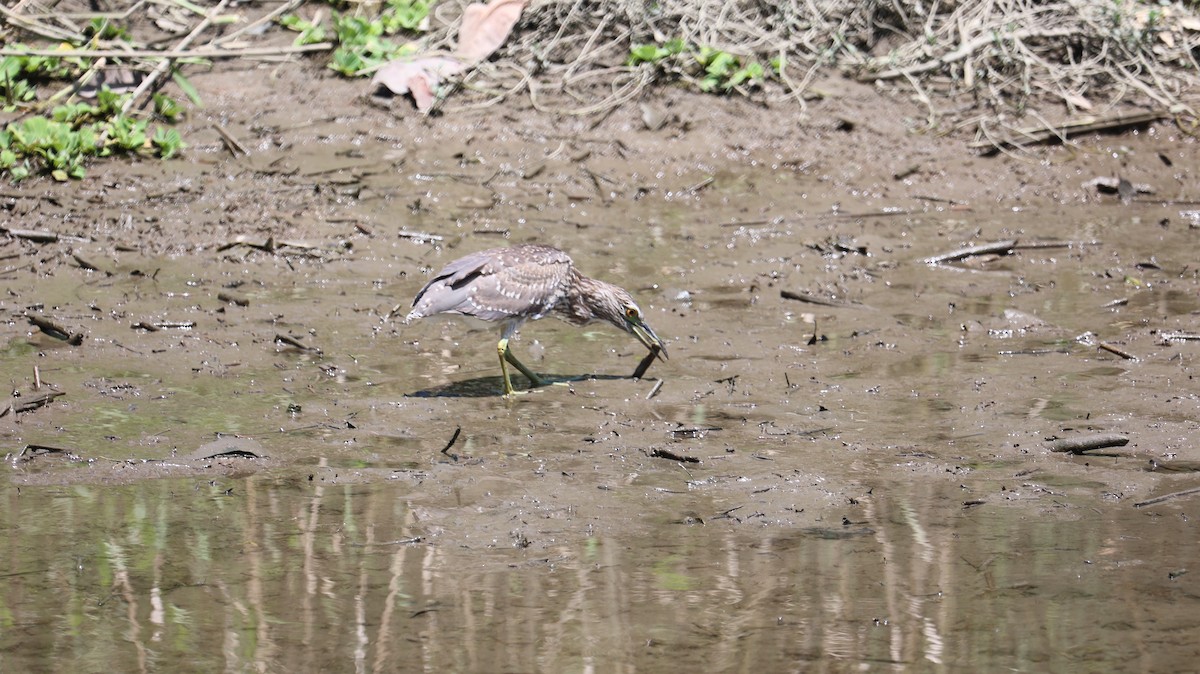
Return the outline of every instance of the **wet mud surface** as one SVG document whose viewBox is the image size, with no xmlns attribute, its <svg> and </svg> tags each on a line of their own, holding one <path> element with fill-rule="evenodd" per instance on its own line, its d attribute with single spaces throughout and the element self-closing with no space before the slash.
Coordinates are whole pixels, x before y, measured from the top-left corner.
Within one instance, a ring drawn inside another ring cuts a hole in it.
<svg viewBox="0 0 1200 674">
<path fill-rule="evenodd" d="M 308 68 L 297 72 L 228 70 L 197 79 L 208 102 L 184 131 L 192 146 L 181 161 L 104 165 L 82 184 L 30 182 L 4 192 L 3 227 L 56 233 L 54 242 L 10 236 L 1 243 L 2 370 L 18 404 L 49 392 L 64 395 L 0 419 L 10 567 L 5 602 L 17 625 L 1 639 L 8 662 L 34 672 L 106 661 L 145 671 L 203 649 L 209 668 L 287 670 L 315 660 L 328 669 L 468 671 L 668 670 L 684 662 L 730 669 L 913 665 L 1040 670 L 1118 662 L 1131 669 L 1178 669 L 1196 655 L 1196 497 L 1197 353 L 1200 312 L 1195 142 L 1168 125 L 1013 157 L 972 157 L 962 141 L 913 133 L 905 104 L 844 82 L 805 119 L 790 110 L 660 91 L 673 122 L 651 133 L 633 109 L 577 121 L 500 107 L 426 120 Z M 627 377 L 646 353 L 633 338 L 604 325 L 577 329 L 552 319 L 526 325 L 513 350 L 557 384 L 502 398 L 495 329 L 450 322 L 397 320 L 430 273 L 467 252 L 531 240 L 567 249 L 584 273 L 628 287 L 671 352 L 639 381 Z M 1050 451 L 1053 440 L 1116 433 L 1129 443 L 1076 455 Z M 1114 174 L 1156 189 L 1127 203 L 1083 184 Z M 935 266 L 927 258 L 975 244 L 1009 239 L 1016 247 Z M 82 336 L 74 345 L 30 324 L 30 315 Z M 68 629 L 55 613 L 88 618 L 86 631 Z M 232 157 L 216 126 L 249 149 Z"/>
</svg>

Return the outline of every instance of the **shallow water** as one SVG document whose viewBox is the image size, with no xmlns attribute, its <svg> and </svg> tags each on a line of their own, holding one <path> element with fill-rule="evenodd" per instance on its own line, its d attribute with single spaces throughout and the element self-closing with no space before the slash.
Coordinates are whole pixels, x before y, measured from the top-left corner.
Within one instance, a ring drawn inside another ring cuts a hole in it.
<svg viewBox="0 0 1200 674">
<path fill-rule="evenodd" d="M 1195 654 L 1199 615 L 1193 578 L 1183 574 L 1200 552 L 1193 524 L 1176 514 L 1131 511 L 1122 518 L 1065 502 L 1034 517 L 1018 503 L 964 508 L 961 486 L 874 486 L 856 520 L 785 529 L 730 521 L 719 520 L 702 494 L 679 494 L 676 507 L 703 512 L 705 519 L 655 522 L 652 532 L 589 534 L 577 521 L 533 523 L 528 535 L 551 541 L 527 548 L 507 530 L 481 531 L 467 545 L 446 543 L 426 520 L 418 487 L 387 482 L 326 485 L 299 475 L 289 478 L 167 479 L 122 486 L 6 487 L 3 524 L 7 543 L 0 664 L 5 671 L 681 671 L 850 669 L 986 671 L 1180 671 Z"/>
<path fill-rule="evenodd" d="M 1196 331 L 1200 299 L 1193 232 L 1167 207 L 1144 204 L 1067 210 L 847 215 L 798 198 L 795 178 L 764 173 L 714 181 L 701 197 L 590 205 L 550 194 L 541 214 L 569 214 L 576 228 L 522 219 L 526 204 L 501 201 L 483 224 L 509 222 L 509 241 L 541 240 L 569 249 L 585 272 L 629 286 L 671 352 L 642 382 L 626 379 L 643 354 L 636 342 L 610 328 L 577 330 L 551 320 L 528 326 L 515 348 L 525 362 L 562 383 L 503 400 L 492 331 L 426 321 L 408 327 L 383 318 L 420 288 L 428 272 L 464 253 L 504 243 L 464 215 L 437 245 L 396 235 L 402 229 L 439 227 L 432 214 L 304 256 L 211 247 L 173 258 L 107 251 L 108 275 L 60 265 L 51 273 L 10 275 L 5 310 L 40 312 L 88 334 L 78 349 L 33 331 L 17 318 L 7 324 L 0 366 L 23 396 L 31 396 L 35 366 L 43 387 L 67 393 L 46 408 L 4 418 L 0 431 L 8 459 L 0 588 L 0 670 L 7 671 L 844 671 L 1184 671 L 1200 651 L 1195 495 L 1136 505 L 1198 484 L 1193 472 L 1145 469 L 1198 461 L 1194 342 L 1162 342 L 1163 331 Z M 1009 238 L 1072 243 L 937 268 L 922 260 L 970 242 Z M 1051 453 L 1047 440 L 1097 432 L 1125 434 L 1130 445 L 1082 457 Z M 436 178 L 423 186 L 433 202 L 454 203 L 470 190 Z M 195 324 L 147 332 L 130 326 L 155 320 Z M 811 294 L 838 307 L 786 299 L 780 290 Z M 390 205 L 363 200 L 354 213 L 373 213 Z M 217 298 L 225 291 L 249 300 L 244 307 Z M 279 342 L 282 334 L 320 351 Z M 1137 357 L 1097 349 L 1099 341 Z"/>
</svg>

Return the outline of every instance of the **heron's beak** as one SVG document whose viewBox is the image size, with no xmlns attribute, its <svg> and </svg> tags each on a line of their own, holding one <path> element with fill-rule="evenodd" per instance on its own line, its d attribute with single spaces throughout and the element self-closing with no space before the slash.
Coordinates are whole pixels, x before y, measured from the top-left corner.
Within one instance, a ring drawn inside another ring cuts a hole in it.
<svg viewBox="0 0 1200 674">
<path fill-rule="evenodd" d="M 662 360 L 667 360 L 667 352 L 665 344 L 647 324 L 643 322 L 640 318 L 632 319 L 627 318 L 626 320 L 629 331 L 637 337 L 639 341 L 654 353 Z"/>
</svg>

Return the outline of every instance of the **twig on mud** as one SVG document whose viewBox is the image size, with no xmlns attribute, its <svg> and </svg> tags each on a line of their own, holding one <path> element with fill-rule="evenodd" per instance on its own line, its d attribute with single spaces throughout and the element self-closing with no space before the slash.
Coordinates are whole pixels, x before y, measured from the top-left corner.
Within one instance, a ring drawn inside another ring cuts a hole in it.
<svg viewBox="0 0 1200 674">
<path fill-rule="evenodd" d="M 1130 441 L 1126 436 L 1112 434 L 1093 434 L 1071 438 L 1064 438 L 1055 440 L 1048 445 L 1048 449 L 1052 452 L 1068 452 L 1074 454 L 1081 454 L 1088 451 L 1099 449 L 1124 446 Z"/>
<path fill-rule="evenodd" d="M 709 518 L 709 521 L 721 519 L 734 519 L 740 521 L 731 514 L 734 512 L 745 507 L 744 505 L 740 505 L 733 508 L 728 509 Z"/>
<path fill-rule="evenodd" d="M 30 314 L 24 314 L 27 320 L 45 334 L 53 338 L 65 341 L 74 346 L 78 346 L 82 344 L 85 336 L 83 333 L 72 333 L 66 328 L 48 319 Z"/>
<path fill-rule="evenodd" d="M 20 460 L 29 461 L 40 456 L 45 455 L 60 454 L 72 461 L 82 461 L 83 459 L 72 450 L 56 447 L 37 444 L 27 444 L 22 449 L 13 459 L 13 461 Z"/>
<path fill-rule="evenodd" d="M 965 59 L 981 48 L 995 42 L 999 39 L 1018 40 L 1030 37 L 1044 37 L 1061 38 L 1076 35 L 1073 29 L 1050 30 L 1028 29 L 1013 32 L 1005 35 L 996 35 L 989 32 L 961 45 L 958 49 L 933 59 L 917 63 L 906 67 L 865 75 L 859 78 L 862 82 L 889 79 L 920 74 Z"/>
<path fill-rule="evenodd" d="M 713 426 L 699 427 L 677 429 L 668 431 L 668 436 L 675 440 L 686 439 L 702 439 L 708 432 L 715 431 L 720 431 L 724 428 Z"/>
<path fill-rule="evenodd" d="M 683 192 L 692 194 L 697 193 L 712 184 L 715 180 L 715 176 L 709 176 L 693 185 L 684 189 Z"/>
<path fill-rule="evenodd" d="M 697 457 L 688 456 L 677 454 L 665 449 L 653 448 L 648 455 L 652 458 L 664 458 L 669 460 L 687 463 L 699 463 L 702 461 Z"/>
<path fill-rule="evenodd" d="M 807 293 L 798 293 L 784 289 L 780 291 L 781 298 L 791 300 L 807 303 L 836 308 L 865 308 L 864 305 L 854 303 L 823 298 Z"/>
<path fill-rule="evenodd" d="M 997 242 L 967 247 L 946 253 L 927 258 L 923 261 L 928 265 L 938 265 L 950 262 L 959 261 L 974 256 L 993 254 L 1005 255 L 1010 254 L 1017 244 L 1017 240 L 1005 240 Z"/>
<path fill-rule="evenodd" d="M 257 47 L 237 49 L 221 49 L 199 48 L 190 50 L 180 49 L 158 51 L 150 50 L 110 50 L 70 49 L 66 50 L 46 49 L 26 49 L 4 48 L 0 49 L 0 56 L 39 56 L 69 58 L 119 58 L 178 59 L 186 58 L 209 59 L 234 59 L 267 56 L 281 56 L 319 51 L 329 51 L 335 46 L 331 43 L 324 42 L 297 46 L 271 47 Z"/>
<path fill-rule="evenodd" d="M 0 417 L 6 416 L 10 412 L 15 415 L 34 410 L 44 406 L 66 393 L 59 391 L 51 391 L 41 395 L 28 398 L 23 398 L 18 401 L 11 400 L 2 411 L 0 409 Z"/>
<path fill-rule="evenodd" d="M 350 543 L 352 547 L 384 546 L 397 545 L 408 545 L 422 542 L 425 538 L 422 536 L 414 536 L 408 538 L 389 541 L 366 543 Z"/>
<path fill-rule="evenodd" d="M 427 233 L 403 230 L 397 233 L 397 236 L 403 238 L 409 238 L 418 241 L 440 241 L 444 240 L 444 236 Z"/>
<path fill-rule="evenodd" d="M 235 304 L 236 306 L 245 307 L 250 305 L 250 300 L 242 296 L 236 295 L 222 291 L 217 293 L 217 299 L 222 302 Z"/>
<path fill-rule="evenodd" d="M 21 191 L 0 189 L 0 198 L 11 199 L 33 199 L 49 201 L 59 206 L 59 196 L 49 192 L 37 193 L 31 193 L 28 191 Z M 0 231 L 8 231 L 6 228 L 0 227 Z"/>
<path fill-rule="evenodd" d="M 1137 357 L 1130 353 L 1111 344 L 1104 342 L 1097 343 L 1098 348 L 1118 356 L 1126 360 L 1137 361 Z"/>
<path fill-rule="evenodd" d="M 1012 246 L 1012 250 L 1036 250 L 1058 248 L 1080 248 L 1088 246 L 1099 246 L 1104 244 L 1101 241 L 1095 240 L 1089 241 L 1055 241 L 1033 242 L 1019 243 Z"/>
<path fill-rule="evenodd" d="M 664 380 L 659 379 L 647 394 L 645 397 L 646 400 L 649 400 L 653 398 L 657 395 L 664 384 Z"/>
<path fill-rule="evenodd" d="M 14 238 L 26 240 L 36 243 L 50 243 L 62 241 L 77 242 L 85 243 L 92 241 L 88 238 L 68 235 L 63 235 L 53 232 L 41 230 L 31 230 L 6 228 L 0 227 L 0 232 L 3 232 Z"/>
<path fill-rule="evenodd" d="M 1154 458 L 1150 458 L 1145 468 L 1146 471 L 1151 472 L 1184 473 L 1195 473 L 1200 472 L 1200 461 L 1176 460 L 1161 462 Z"/>
<path fill-rule="evenodd" d="M 1200 493 L 1200 487 L 1195 487 L 1167 494 L 1161 496 L 1138 502 L 1133 504 L 1135 508 L 1139 508 L 1164 502 L 1170 500 Z"/>
<path fill-rule="evenodd" d="M 604 190 L 601 184 L 601 178 L 603 177 L 611 182 L 608 178 L 600 175 L 593 171 L 585 165 L 581 165 L 581 170 L 589 179 L 594 189 L 603 202 L 607 203 L 610 199 L 609 193 Z"/>
<path fill-rule="evenodd" d="M 90 271 L 102 272 L 107 275 L 111 276 L 111 273 L 103 270 L 95 264 L 78 253 L 72 253 L 72 257 L 81 268 Z"/>
<path fill-rule="evenodd" d="M 1165 332 L 1159 335 L 1160 341 L 1165 344 L 1174 341 L 1196 341 L 1200 340 L 1200 333 Z"/>
<path fill-rule="evenodd" d="M 460 458 L 458 454 L 453 454 L 449 452 L 461 434 L 462 427 L 458 426 L 447 443 L 440 452 L 456 461 Z"/>
<path fill-rule="evenodd" d="M 291 12 L 303 4 L 304 0 L 290 0 L 261 17 L 240 27 L 236 30 L 221 36 L 209 42 L 209 47 L 236 39 L 241 36 L 257 30 L 262 26 L 269 23 L 278 17 Z M 313 24 L 320 22 L 314 19 Z"/>
<path fill-rule="evenodd" d="M 213 127 L 221 137 L 226 147 L 235 158 L 240 154 L 244 156 L 249 156 L 250 152 L 235 138 L 220 125 L 213 125 Z"/>
<path fill-rule="evenodd" d="M 277 344 L 281 344 L 292 347 L 305 352 L 313 353 L 319 355 L 323 353 L 321 349 L 317 347 L 306 345 L 301 342 L 296 338 L 280 333 L 275 335 L 274 342 Z"/>
<path fill-rule="evenodd" d="M 217 247 L 216 251 L 221 254 L 231 248 L 242 246 L 285 258 L 290 256 L 310 258 L 324 260 L 327 251 L 331 254 L 342 252 L 331 246 L 324 251 L 315 243 L 309 243 L 305 241 L 276 241 L 274 236 L 268 236 L 265 241 L 253 241 L 243 233 L 233 237 L 233 241 L 228 241 Z M 295 248 L 289 252 L 287 248 Z"/>
<path fill-rule="evenodd" d="M 127 114 L 145 93 L 155 87 L 158 80 L 165 73 L 171 69 L 173 60 L 169 58 L 162 58 L 161 62 L 153 70 L 137 87 L 121 107 L 121 114 Z M 208 11 L 203 20 L 193 28 L 194 29 L 176 45 L 176 51 L 185 49 L 205 30 L 213 23 L 215 19 L 225 8 L 231 0 L 221 0 L 218 5 Z"/>
<path fill-rule="evenodd" d="M 912 195 L 912 198 L 917 200 L 938 203 L 944 203 L 952 206 L 963 207 L 967 207 L 969 202 L 966 202 L 950 198 L 940 197 L 929 195 L 921 195 Z M 970 210 L 969 207 L 964 210 Z"/>
<path fill-rule="evenodd" d="M 783 217 L 776 217 L 778 218 L 753 220 L 737 221 L 725 223 L 721 223 L 719 227 L 756 227 L 772 225 L 777 225 L 783 222 Z"/>
<path fill-rule="evenodd" d="M 996 150 L 1003 146 L 1017 148 L 1029 143 L 1036 144 L 1052 142 L 1064 142 L 1067 138 L 1099 131 L 1110 132 L 1119 131 L 1132 127 L 1143 126 L 1168 117 L 1164 112 L 1147 112 L 1128 115 L 1116 115 L 1104 118 L 1087 117 L 1053 126 L 1047 123 L 1037 127 L 1026 127 L 1012 130 L 1014 134 L 1021 136 L 1022 140 L 1018 141 L 1013 138 L 991 138 L 970 143 L 967 147 L 977 150 Z"/>
<path fill-rule="evenodd" d="M 143 330 L 149 332 L 155 332 L 165 329 L 193 329 L 197 324 L 193 321 L 160 321 L 151 323 L 142 321 L 131 325 L 131 329 Z"/>
<path fill-rule="evenodd" d="M 50 39 L 62 42 L 67 42 L 76 37 L 73 33 L 30 19 L 0 4 L 0 15 L 4 16 L 7 22 L 22 29 Z"/>
</svg>

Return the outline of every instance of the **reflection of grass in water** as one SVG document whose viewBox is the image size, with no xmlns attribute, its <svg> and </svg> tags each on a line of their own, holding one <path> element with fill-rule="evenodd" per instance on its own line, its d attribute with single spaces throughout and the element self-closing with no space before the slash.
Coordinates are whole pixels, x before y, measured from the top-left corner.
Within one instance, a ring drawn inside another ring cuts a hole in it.
<svg viewBox="0 0 1200 674">
<path fill-rule="evenodd" d="M 10 340 L 3 350 L 0 350 L 0 361 L 5 361 L 11 359 L 23 358 L 28 357 L 35 353 L 37 350 L 34 344 L 24 337 L 20 337 Z"/>
<path fill-rule="evenodd" d="M 80 413 L 67 429 L 77 447 L 97 447 L 111 439 L 121 442 L 136 441 L 150 436 L 163 435 L 179 443 L 192 435 L 208 436 L 213 433 L 248 433 L 266 431 L 278 426 L 287 413 L 287 405 L 295 399 L 286 393 L 247 392 L 243 381 L 207 380 L 186 388 L 177 385 L 164 385 L 160 388 L 141 386 L 141 395 L 89 405 L 80 409 Z M 115 377 L 112 381 L 136 381 L 144 376 Z"/>
<path fill-rule="evenodd" d="M 683 560 L 681 556 L 673 555 L 654 563 L 654 574 L 661 588 L 672 591 L 687 591 L 693 588 L 693 578 L 672 568 Z"/>
</svg>

